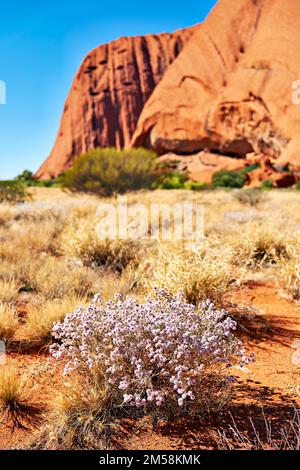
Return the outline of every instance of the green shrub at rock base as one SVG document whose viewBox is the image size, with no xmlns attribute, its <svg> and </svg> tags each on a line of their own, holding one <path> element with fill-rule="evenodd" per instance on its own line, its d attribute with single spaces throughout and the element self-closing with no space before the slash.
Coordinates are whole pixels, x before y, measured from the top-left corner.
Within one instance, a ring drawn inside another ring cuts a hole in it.
<svg viewBox="0 0 300 470">
<path fill-rule="evenodd" d="M 207 184 L 203 182 L 198 182 L 190 180 L 189 180 L 185 182 L 183 186 L 184 186 L 184 189 L 186 189 L 194 191 L 198 191 L 202 190 L 207 189 Z"/>
<path fill-rule="evenodd" d="M 169 190 L 174 189 L 183 189 L 184 185 L 187 181 L 187 175 L 184 173 L 179 172 L 175 171 L 176 172 L 166 172 L 159 176 L 158 181 L 154 183 L 155 184 L 151 187 L 154 189 L 165 189 Z"/>
<path fill-rule="evenodd" d="M 24 202 L 30 199 L 30 194 L 28 193 L 24 184 L 20 182 L 16 181 L 0 181 L 0 203 L 2 202 L 15 203 L 13 204 Z"/>
<path fill-rule="evenodd" d="M 57 179 L 41 180 L 35 178 L 32 172 L 28 170 L 24 170 L 21 174 L 16 177 L 14 181 L 15 181 L 22 184 L 26 187 L 48 187 L 59 186 L 58 181 Z"/>
<path fill-rule="evenodd" d="M 88 152 L 77 157 L 72 168 L 66 171 L 60 179 L 62 186 L 73 191 L 80 191 L 94 193 L 103 196 L 110 196 L 116 193 L 123 194 L 127 192 L 151 187 L 157 177 L 156 170 L 156 155 L 152 152 L 142 148 L 134 149 L 117 150 L 113 148 L 106 148 L 104 149 L 95 149 Z"/>
<path fill-rule="evenodd" d="M 271 190 L 273 188 L 273 184 L 271 180 L 265 180 L 262 182 L 261 189 L 266 190 Z"/>
<path fill-rule="evenodd" d="M 218 171 L 220 172 L 216 172 L 213 176 L 212 183 L 212 187 L 215 188 L 242 188 L 245 184 L 247 180 L 247 179 L 246 175 L 242 172 L 232 171 Z"/>
</svg>

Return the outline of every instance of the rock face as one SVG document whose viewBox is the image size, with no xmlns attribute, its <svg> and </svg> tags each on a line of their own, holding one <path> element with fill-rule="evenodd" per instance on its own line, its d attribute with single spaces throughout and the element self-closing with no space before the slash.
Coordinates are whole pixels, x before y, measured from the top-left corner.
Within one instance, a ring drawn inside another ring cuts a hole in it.
<svg viewBox="0 0 300 470">
<path fill-rule="evenodd" d="M 154 149 L 161 155 L 170 154 L 180 157 L 182 164 L 198 179 L 209 179 L 214 169 L 243 167 L 253 154 L 257 162 L 269 160 L 272 168 L 293 164 L 296 170 L 300 170 L 300 107 L 293 103 L 293 92 L 300 103 L 300 80 L 296 91 L 291 85 L 300 78 L 300 56 L 298 49 L 300 42 L 300 0 L 219 0 L 205 22 L 200 26 L 170 34 L 122 39 L 96 49 L 87 56 L 74 81 L 70 95 L 67 100 L 58 137 L 50 157 L 36 175 L 40 177 L 55 176 L 72 164 L 75 155 L 95 146 L 142 146 Z M 257 175 L 257 179 L 264 178 L 262 174 Z"/>
<path fill-rule="evenodd" d="M 88 54 L 75 77 L 70 93 L 66 101 L 59 131 L 54 147 L 49 157 L 36 174 L 40 178 L 47 178 L 59 175 L 62 171 L 70 166 L 75 156 L 91 148 L 114 146 L 118 148 L 128 146 L 136 127 L 137 121 L 145 103 L 169 66 L 179 54 L 187 40 L 191 37 L 197 27 L 178 31 L 172 34 L 151 35 L 142 37 L 125 37 L 97 48 Z"/>
<path fill-rule="evenodd" d="M 240 159 L 251 153 L 282 163 L 300 164 L 300 107 L 292 103 L 292 83 L 300 77 L 300 56 L 297 51 L 300 38 L 299 20 L 300 16 L 300 0 L 220 0 L 206 21 L 193 36 L 179 56 L 170 67 L 144 107 L 132 140 L 132 145 L 137 146 L 141 145 L 155 149 L 160 154 L 171 152 L 182 155 L 198 153 L 203 150 Z"/>
</svg>

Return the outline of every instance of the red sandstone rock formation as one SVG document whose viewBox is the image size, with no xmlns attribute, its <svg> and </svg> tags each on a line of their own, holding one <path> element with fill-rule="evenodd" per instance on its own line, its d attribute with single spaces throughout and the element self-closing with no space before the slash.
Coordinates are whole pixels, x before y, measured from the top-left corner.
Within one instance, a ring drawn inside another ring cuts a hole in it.
<svg viewBox="0 0 300 470">
<path fill-rule="evenodd" d="M 125 37 L 97 48 L 88 54 L 75 77 L 69 96 L 66 101 L 59 131 L 54 147 L 49 157 L 39 170 L 36 176 L 40 178 L 47 178 L 58 175 L 72 164 L 74 157 L 91 148 L 113 146 L 120 148 L 129 145 L 131 138 L 136 127 L 137 121 L 145 103 L 169 66 L 178 55 L 185 43 L 198 27 L 194 27 L 171 34 L 152 35 L 141 37 Z"/>
<path fill-rule="evenodd" d="M 214 154 L 210 153 L 207 149 L 198 153 L 191 155 L 180 155 L 170 152 L 159 157 L 159 161 L 164 162 L 176 162 L 176 169 L 188 173 L 190 178 L 195 181 L 201 181 L 210 184 L 214 173 L 225 170 L 230 171 L 239 171 L 243 169 L 248 165 L 245 159 L 232 158 L 232 157 Z"/>
<path fill-rule="evenodd" d="M 162 155 L 170 153 L 179 155 L 183 165 L 198 179 L 209 179 L 214 169 L 241 167 L 248 161 L 247 156 L 254 154 L 263 160 L 269 159 L 274 168 L 289 163 L 295 167 L 300 167 L 300 107 L 292 103 L 292 83 L 300 78 L 300 55 L 298 51 L 300 40 L 300 0 L 219 0 L 204 24 L 196 28 L 180 31 L 175 34 L 122 39 L 98 48 L 89 54 L 75 78 L 70 95 L 67 101 L 58 138 L 50 157 L 38 172 L 38 177 L 47 177 L 58 174 L 72 163 L 74 156 L 92 147 L 114 145 L 119 148 L 130 145 L 150 147 Z"/>
<path fill-rule="evenodd" d="M 149 146 L 162 154 L 169 152 L 181 154 L 198 152 L 205 148 L 217 153 L 241 158 L 252 152 L 268 156 L 272 161 L 300 163 L 300 107 L 292 103 L 292 82 L 300 78 L 300 57 L 298 50 L 300 39 L 299 19 L 300 15 L 300 0 L 220 0 L 206 21 L 192 37 L 179 56 L 170 67 L 146 104 L 140 118 L 131 144 Z"/>
</svg>

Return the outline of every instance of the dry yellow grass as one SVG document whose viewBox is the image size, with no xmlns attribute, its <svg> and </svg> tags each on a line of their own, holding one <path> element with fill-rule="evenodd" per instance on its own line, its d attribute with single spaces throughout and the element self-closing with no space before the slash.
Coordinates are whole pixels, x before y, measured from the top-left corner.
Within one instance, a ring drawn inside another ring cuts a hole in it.
<svg viewBox="0 0 300 470">
<path fill-rule="evenodd" d="M 86 299 L 83 297 L 68 297 L 68 298 L 52 301 L 47 301 L 40 305 L 31 306 L 26 318 L 26 323 L 19 329 L 19 337 L 26 340 L 31 346 L 42 347 L 50 346 L 52 339 L 52 331 L 54 323 L 63 320 L 67 314 L 72 312 L 77 306 L 86 304 Z"/>
<path fill-rule="evenodd" d="M 6 278 L 8 279 L 1 279 L 0 277 L 0 302 L 14 303 L 17 299 L 19 294 L 19 290 L 20 286 L 17 280 L 13 278 L 12 279 Z M 8 271 L 8 275 L 9 277 L 9 273 Z"/>
<path fill-rule="evenodd" d="M 99 292 L 108 301 L 117 291 L 123 295 L 132 294 L 140 299 L 145 298 L 155 286 L 165 287 L 172 293 L 183 291 L 187 300 L 196 304 L 209 298 L 219 306 L 223 306 L 243 281 L 260 277 L 265 280 L 273 279 L 294 301 L 300 301 L 300 246 L 298 240 L 300 225 L 300 191 L 272 191 L 267 194 L 246 195 L 240 191 L 205 191 L 201 192 L 177 191 L 146 191 L 128 195 L 128 204 L 142 203 L 148 206 L 152 203 L 171 204 L 182 202 L 202 203 L 205 209 L 205 241 L 193 250 L 189 250 L 180 242 L 149 243 L 149 241 L 101 241 L 95 236 L 96 213 L 103 200 L 91 196 L 71 195 L 57 189 L 33 188 L 33 202 L 18 206 L 0 205 L 0 339 L 19 341 L 38 348 L 47 348 L 52 340 L 51 332 L 54 323 Z M 104 421 L 99 404 L 104 400 L 99 391 L 80 387 L 74 383 L 62 391 L 53 406 L 51 433 L 56 445 L 59 440 L 71 448 L 78 444 L 78 436 L 84 440 L 79 445 L 92 447 L 94 436 L 103 436 Z M 0 407 L 16 416 L 26 406 L 27 394 L 23 379 L 6 366 L 0 370 Z M 21 324 L 16 314 L 16 306 L 25 303 L 26 311 Z M 45 446 L 52 447 L 47 435 Z M 112 197 L 109 202 L 118 203 Z"/>
<path fill-rule="evenodd" d="M 150 293 L 154 287 L 166 287 L 169 292 L 174 294 L 180 290 L 183 292 L 188 302 L 195 304 L 209 299 L 217 305 L 222 305 L 224 296 L 228 292 L 233 278 L 233 274 L 231 270 L 224 249 L 222 254 L 218 254 L 212 246 L 206 247 L 204 246 L 198 250 L 192 251 L 188 251 L 183 247 L 163 245 L 153 257 L 148 259 L 140 268 L 141 278 L 140 277 L 141 288 L 145 289 L 147 293 Z"/>
<path fill-rule="evenodd" d="M 232 239 L 231 244 L 233 251 L 233 263 L 242 266 L 248 266 L 258 268 L 269 265 L 275 264 L 292 259 L 299 248 L 297 235 L 291 234 L 285 229 L 279 231 L 275 224 L 271 223 L 254 223 L 246 225 L 241 233 L 236 233 Z"/>
<path fill-rule="evenodd" d="M 18 319 L 16 311 L 14 307 L 6 304 L 0 303 L 0 340 L 4 340 L 7 341 L 11 340 L 14 336 L 20 325 Z"/>
<path fill-rule="evenodd" d="M 0 303 L 3 303 L 2 318 L 4 309 L 10 313 L 11 332 L 16 328 L 12 307 L 20 298 L 29 303 L 27 324 L 22 329 L 34 341 L 48 342 L 51 321 L 59 316 L 59 304 L 63 310 L 68 303 L 72 308 L 78 297 L 85 296 L 89 298 L 99 292 L 108 300 L 117 291 L 125 295 L 131 293 L 140 298 L 146 296 L 154 286 L 165 286 L 172 292 L 182 290 L 189 301 L 196 303 L 209 298 L 221 306 L 225 295 L 236 287 L 241 281 L 259 276 L 266 279 L 272 277 L 295 301 L 300 299 L 299 270 L 300 251 L 298 237 L 300 226 L 300 193 L 296 191 L 272 191 L 267 194 L 251 195 L 242 191 L 203 191 L 199 193 L 188 191 L 146 191 L 128 195 L 128 204 L 144 203 L 148 207 L 151 203 L 170 204 L 185 202 L 202 203 L 205 209 L 205 242 L 193 251 L 185 249 L 181 242 L 155 244 L 148 241 L 98 240 L 95 230 L 97 223 L 96 211 L 103 202 L 117 204 L 117 198 L 101 200 L 93 196 L 71 195 L 55 188 L 32 188 L 33 201 L 19 206 L 0 205 Z M 38 299 L 38 308 L 34 299 Z"/>
<path fill-rule="evenodd" d="M 21 378 L 12 367 L 5 366 L 0 368 L 0 408 L 1 408 L 8 413 L 15 419 L 21 411 L 26 402 L 27 398 L 27 394 L 25 390 L 26 386 L 26 382 L 25 377 Z"/>
<path fill-rule="evenodd" d="M 282 277 L 284 291 L 288 297 L 295 301 L 300 301 L 300 260 L 299 256 L 294 258 L 288 263 L 283 263 L 281 271 L 281 279 Z"/>
<path fill-rule="evenodd" d="M 106 416 L 105 409 L 105 403 L 109 396 L 108 391 L 99 390 L 99 387 L 94 388 L 89 385 L 84 387 L 75 380 L 71 383 L 67 383 L 53 401 L 51 411 L 48 416 L 47 423 L 40 438 L 40 445 L 42 449 L 51 449 L 53 448 L 66 450 L 71 449 L 96 449 L 101 445 L 106 449 L 111 432 L 110 424 L 112 420 L 110 416 Z"/>
<path fill-rule="evenodd" d="M 85 266 L 100 267 L 110 269 L 113 271 L 122 272 L 129 264 L 137 265 L 142 253 L 142 249 L 141 244 L 136 241 L 116 239 L 107 239 L 103 240 L 98 237 L 96 232 L 98 221 L 95 215 L 93 218 L 73 219 L 73 222 L 70 222 L 62 234 L 60 241 L 60 248 L 63 253 L 68 256 L 82 261 Z"/>
</svg>

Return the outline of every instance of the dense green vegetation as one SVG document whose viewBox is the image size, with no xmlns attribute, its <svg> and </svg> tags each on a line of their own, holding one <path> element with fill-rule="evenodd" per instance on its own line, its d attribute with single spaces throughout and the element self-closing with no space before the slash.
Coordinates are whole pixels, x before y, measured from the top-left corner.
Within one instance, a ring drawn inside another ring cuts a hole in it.
<svg viewBox="0 0 300 470">
<path fill-rule="evenodd" d="M 60 179 L 61 183 L 63 187 L 73 191 L 81 191 L 93 193 L 103 196 L 110 196 L 116 193 L 123 194 L 127 192 L 151 187 L 154 183 L 156 179 L 156 156 L 153 152 L 140 148 L 138 149 L 118 150 L 111 148 L 102 149 L 98 148 L 90 151 L 77 157 L 72 168 L 64 173 Z"/>
<path fill-rule="evenodd" d="M 245 184 L 247 179 L 245 174 L 241 172 L 233 171 L 218 171 L 220 172 L 216 172 L 213 176 L 212 183 L 212 187 L 215 188 L 242 188 Z"/>
<path fill-rule="evenodd" d="M 49 180 L 39 180 L 34 178 L 33 173 L 28 170 L 25 170 L 13 180 L 6 180 L 0 181 L 0 202 L 19 203 L 27 201 L 31 199 L 31 195 L 28 189 L 32 187 L 44 187 L 59 186 L 59 183 L 57 179 Z"/>
<path fill-rule="evenodd" d="M 118 150 L 111 148 L 105 149 L 96 149 L 83 154 L 76 159 L 72 168 L 64 173 L 59 180 L 62 186 L 72 191 L 78 191 L 89 192 L 105 196 L 110 196 L 115 193 L 120 194 L 141 189 L 181 189 L 200 190 L 207 186 L 203 183 L 199 183 L 189 180 L 188 174 L 180 171 L 176 169 L 176 162 L 158 163 L 156 154 L 143 148 L 133 149 Z"/>
<path fill-rule="evenodd" d="M 35 178 L 32 172 L 28 170 L 24 170 L 21 174 L 16 177 L 14 181 L 21 182 L 24 186 L 29 187 L 50 187 L 58 184 L 57 180 L 56 179 L 46 180 L 39 180 Z"/>
<path fill-rule="evenodd" d="M 27 188 L 36 187 L 61 187 L 74 192 L 87 192 L 96 194 L 100 196 L 109 197 L 115 194 L 121 194 L 142 189 L 163 189 L 167 190 L 178 189 L 197 191 L 207 189 L 230 188 L 244 188 L 247 182 L 247 174 L 259 168 L 259 164 L 251 165 L 239 171 L 229 171 L 225 170 L 216 172 L 213 176 L 211 185 L 204 182 L 197 182 L 190 179 L 188 172 L 180 170 L 179 161 L 158 162 L 157 155 L 153 152 L 142 148 L 118 150 L 111 148 L 89 150 L 90 151 L 77 157 L 72 168 L 68 170 L 59 177 L 48 180 L 37 180 L 31 171 L 25 170 L 13 180 L 0 182 L 0 202 L 7 201 L 16 203 L 28 199 L 29 195 Z M 261 183 L 260 190 L 269 190 L 273 187 L 271 180 L 266 180 Z M 300 181 L 296 185 L 296 189 L 300 190 Z M 251 200 L 253 199 L 251 192 Z"/>
<path fill-rule="evenodd" d="M 246 167 L 245 169 L 238 171 L 225 171 L 227 170 L 217 172 L 213 175 L 212 184 L 212 188 L 243 188 L 247 181 L 247 174 L 260 167 L 257 164 Z"/>
</svg>

